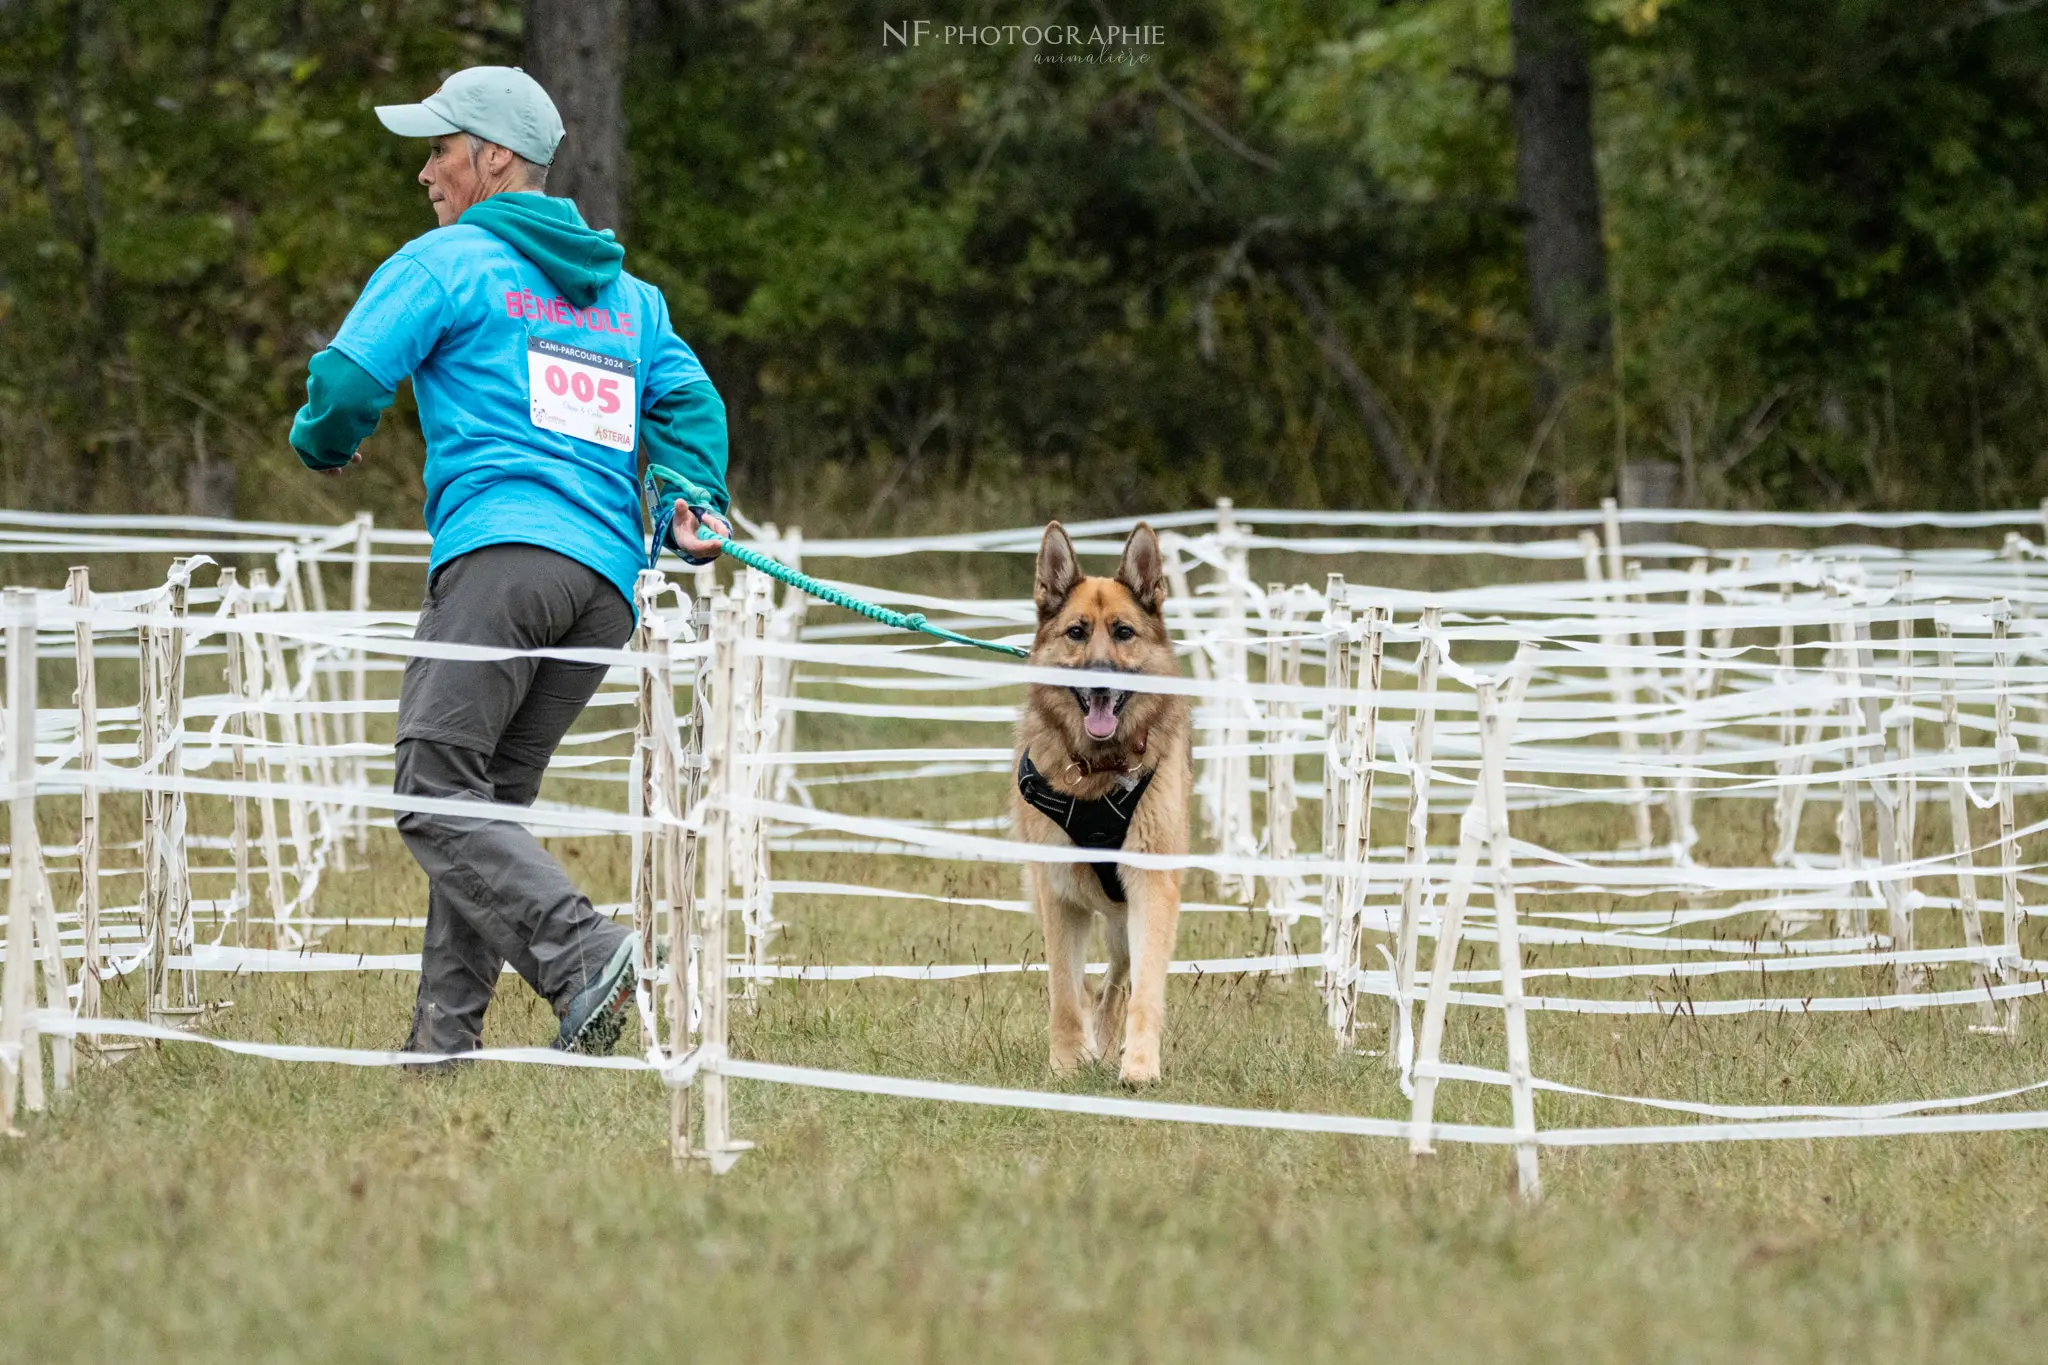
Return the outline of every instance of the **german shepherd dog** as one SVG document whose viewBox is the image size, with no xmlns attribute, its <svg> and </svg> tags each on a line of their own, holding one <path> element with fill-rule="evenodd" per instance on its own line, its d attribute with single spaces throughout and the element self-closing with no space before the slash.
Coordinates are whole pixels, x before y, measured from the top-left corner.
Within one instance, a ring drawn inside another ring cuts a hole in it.
<svg viewBox="0 0 2048 1365">
<path fill-rule="evenodd" d="M 1186 852 L 1192 776 L 1188 698 L 1117 688 L 1118 675 L 1178 676 L 1177 661 L 1162 614 L 1166 585 L 1157 536 L 1140 523 L 1129 537 L 1114 578 L 1083 577 L 1068 535 L 1056 520 L 1047 526 L 1037 561 L 1034 594 L 1038 624 L 1029 663 L 1078 671 L 1071 686 L 1032 685 L 1020 719 L 1016 744 L 1014 818 L 1019 839 L 1039 844 L 1117 848 L 1133 852 L 1178 856 Z M 1180 905 L 1180 872 L 1102 863 L 1033 862 L 1026 872 L 1045 938 L 1049 985 L 1051 1069 L 1064 1076 L 1087 1062 L 1121 1055 L 1120 1079 L 1129 1086 L 1149 1084 L 1160 1076 L 1167 968 L 1173 956 Z M 1088 942 L 1095 918 L 1104 920 L 1109 972 L 1099 993 L 1091 995 L 1084 976 Z"/>
</svg>

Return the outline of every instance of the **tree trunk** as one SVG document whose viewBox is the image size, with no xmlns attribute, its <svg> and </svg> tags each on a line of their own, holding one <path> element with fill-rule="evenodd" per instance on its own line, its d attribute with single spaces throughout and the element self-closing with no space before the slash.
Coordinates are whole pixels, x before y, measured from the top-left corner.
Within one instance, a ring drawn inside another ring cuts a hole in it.
<svg viewBox="0 0 2048 1365">
<path fill-rule="evenodd" d="M 1337 322 L 1301 267 L 1290 263 L 1279 272 L 1283 283 L 1296 300 L 1323 354 L 1358 409 L 1370 445 L 1384 475 L 1408 510 L 1427 510 L 1433 498 L 1433 489 L 1411 460 L 1385 400 L 1343 340 Z"/>
<path fill-rule="evenodd" d="M 548 193 L 575 199 L 589 224 L 625 234 L 627 171 L 622 93 L 627 41 L 624 0 L 525 0 L 525 61 L 528 70 L 557 103 L 566 131 L 548 179 Z"/>
<path fill-rule="evenodd" d="M 1601 371 L 1609 347 L 1610 320 L 1600 199 L 1592 125 L 1592 85 L 1582 0 L 1510 0 L 1514 76 L 1512 88 L 1518 199 L 1524 220 L 1525 259 L 1530 280 L 1533 336 L 1539 354 L 1538 413 L 1548 411 L 1561 385 Z"/>
</svg>

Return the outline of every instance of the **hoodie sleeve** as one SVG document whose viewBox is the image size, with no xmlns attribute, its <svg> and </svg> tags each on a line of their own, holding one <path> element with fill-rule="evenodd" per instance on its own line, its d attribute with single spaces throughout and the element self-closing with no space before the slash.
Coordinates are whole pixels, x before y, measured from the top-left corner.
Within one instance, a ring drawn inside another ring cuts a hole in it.
<svg viewBox="0 0 2048 1365">
<path fill-rule="evenodd" d="M 643 353 L 646 360 L 642 401 L 643 411 L 649 411 L 672 390 L 709 380 L 696 355 L 675 331 L 665 300 L 659 291 L 643 286 L 645 293 L 647 347 Z"/>
<path fill-rule="evenodd" d="M 649 462 L 667 465 L 710 494 L 718 513 L 726 515 L 730 502 L 726 484 L 728 452 L 726 413 L 723 401 L 707 378 L 666 392 L 641 417 L 641 444 Z M 670 534 L 668 547 L 682 553 Z M 684 555 L 691 564 L 709 562 Z"/>
<path fill-rule="evenodd" d="M 394 401 L 394 390 L 381 384 L 356 362 L 332 348 L 317 352 L 309 363 L 306 404 L 297 412 L 288 440 L 308 469 L 323 470 L 347 466 L 359 444 L 373 432 L 384 410 Z"/>
<path fill-rule="evenodd" d="M 333 340 L 331 349 L 349 358 L 384 388 L 395 390 L 399 383 L 414 373 L 454 323 L 455 309 L 441 281 L 407 249 L 389 259 L 373 274 Z"/>
</svg>

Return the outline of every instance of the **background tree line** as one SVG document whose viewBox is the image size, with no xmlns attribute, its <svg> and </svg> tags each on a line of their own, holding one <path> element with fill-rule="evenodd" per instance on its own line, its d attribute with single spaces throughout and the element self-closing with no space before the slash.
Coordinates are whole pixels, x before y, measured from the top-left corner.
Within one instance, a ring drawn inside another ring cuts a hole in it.
<svg viewBox="0 0 2048 1365">
<path fill-rule="evenodd" d="M 1051 510 L 1163 507 L 1216 497 L 1294 505 L 1500 507 L 1579 504 L 1610 490 L 1622 460 L 1671 461 L 1687 500 L 1759 506 L 2003 504 L 2037 497 L 2048 418 L 2048 5 L 2039 0 L 1159 0 L 1135 15 L 1112 1 L 903 7 L 803 0 L 0 0 L 0 497 L 11 506 L 329 516 L 362 503 L 401 523 L 419 515 L 418 439 L 402 401 L 353 483 L 302 478 L 282 439 L 304 370 L 378 260 L 432 223 L 412 178 L 422 149 L 378 129 L 370 105 L 419 98 L 448 70 L 479 61 L 524 62 L 555 90 L 573 129 L 556 183 L 624 233 L 631 268 L 658 285 L 731 406 L 736 489 L 755 507 L 812 525 L 930 520 L 934 509 L 1005 522 Z M 885 44 L 885 21 L 1159 24 L 1166 40 L 1134 63 L 1046 63 L 1022 45 Z"/>
</svg>

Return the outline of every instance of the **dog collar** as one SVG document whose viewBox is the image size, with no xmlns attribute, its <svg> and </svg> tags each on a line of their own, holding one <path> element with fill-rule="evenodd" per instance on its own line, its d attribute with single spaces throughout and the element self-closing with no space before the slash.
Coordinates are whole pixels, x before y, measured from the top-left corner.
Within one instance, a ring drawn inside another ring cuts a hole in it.
<svg viewBox="0 0 2048 1365">
<path fill-rule="evenodd" d="M 1034 765 L 1027 752 L 1021 755 L 1017 775 L 1018 791 L 1024 800 L 1059 825 L 1077 847 L 1096 849 L 1121 849 L 1138 805 L 1155 773 L 1145 770 L 1130 788 L 1088 801 L 1056 790 Z M 1096 862 L 1090 864 L 1110 901 L 1121 904 L 1126 900 L 1116 863 Z"/>
</svg>

